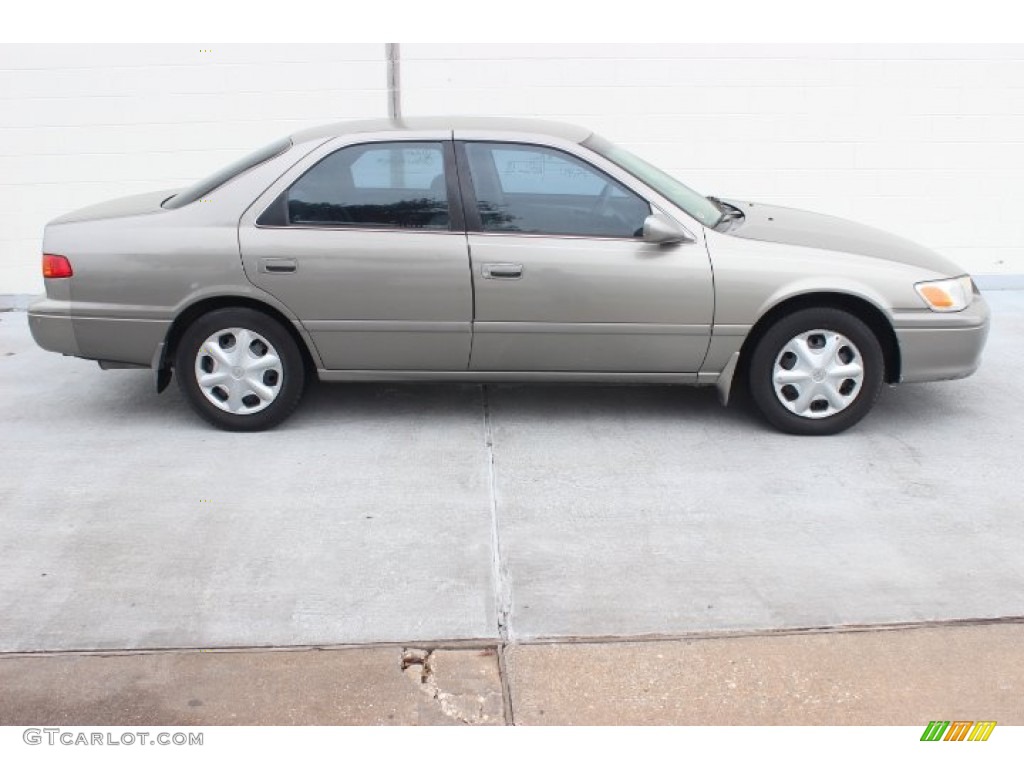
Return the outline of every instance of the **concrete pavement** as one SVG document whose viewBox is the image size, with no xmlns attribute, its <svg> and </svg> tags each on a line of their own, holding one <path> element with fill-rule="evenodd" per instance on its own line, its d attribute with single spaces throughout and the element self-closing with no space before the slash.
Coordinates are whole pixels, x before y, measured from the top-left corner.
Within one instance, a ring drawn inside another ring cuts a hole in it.
<svg viewBox="0 0 1024 768">
<path fill-rule="evenodd" d="M 4 529 L 0 544 L 0 651 L 278 646 L 359 643 L 422 643 L 652 635 L 1024 615 L 1024 484 L 1017 445 L 1024 428 L 1016 364 L 1024 355 L 1024 292 L 989 292 L 995 315 L 992 336 L 981 371 L 965 381 L 890 389 L 857 430 L 829 439 L 802 439 L 775 434 L 742 408 L 720 410 L 711 392 L 669 387 L 488 386 L 486 421 L 481 388 L 467 385 L 341 385 L 317 387 L 293 419 L 269 434 L 217 433 L 194 417 L 174 389 L 157 397 L 147 371 L 101 371 L 93 364 L 42 352 L 30 342 L 23 313 L 0 313 L 0 495 Z"/>
<path fill-rule="evenodd" d="M 495 648 L 447 649 L 403 653 L 401 648 L 375 648 L 334 650 L 234 652 L 164 652 L 129 655 L 61 655 L 0 658 L 0 725 L 24 724 L 49 725 L 84 723 L 95 725 L 499 725 L 505 722 L 502 693 Z"/>
<path fill-rule="evenodd" d="M 0 656 L 0 725 L 105 725 L 148 726 L 368 724 L 677 725 L 925 725 L 931 720 L 994 720 L 1004 726 L 1024 723 L 1024 624 L 1004 624 L 734 637 L 710 637 L 648 642 L 565 643 L 512 645 L 504 650 L 508 674 L 502 679 L 496 648 L 410 649 L 394 647 L 232 652 L 156 652 L 131 655 L 64 654 Z"/>
<path fill-rule="evenodd" d="M 326 389 L 313 392 L 305 412 L 283 430 L 246 436 L 212 431 L 195 420 L 175 388 L 157 397 L 149 373 L 128 370 L 106 375 L 94 364 L 40 352 L 27 337 L 23 314 L 0 314 L 0 424 L 0 493 L 4 528 L 0 552 L 0 650 L 238 646 L 495 637 L 496 627 L 492 582 L 491 520 L 477 388 L 469 387 Z"/>
<path fill-rule="evenodd" d="M 924 725 L 931 720 L 994 720 L 1003 725 L 1024 723 L 1024 624 L 924 627 L 889 630 L 693 639 L 675 641 L 525 645 L 508 650 L 509 679 L 516 723 L 526 725 Z"/>
<path fill-rule="evenodd" d="M 517 638 L 658 634 L 709 629 L 751 629 L 1020 615 L 1024 613 L 1024 481 L 1020 468 L 1020 441 L 1024 432 L 1015 361 L 1024 358 L 1024 293 L 993 292 L 994 325 L 981 370 L 963 381 L 896 387 L 884 391 L 875 409 L 853 432 L 823 439 L 797 439 L 765 429 L 746 408 L 719 410 L 712 392 L 669 389 L 499 387 L 492 394 L 497 492 L 503 560 L 510 578 L 512 632 Z"/>
</svg>

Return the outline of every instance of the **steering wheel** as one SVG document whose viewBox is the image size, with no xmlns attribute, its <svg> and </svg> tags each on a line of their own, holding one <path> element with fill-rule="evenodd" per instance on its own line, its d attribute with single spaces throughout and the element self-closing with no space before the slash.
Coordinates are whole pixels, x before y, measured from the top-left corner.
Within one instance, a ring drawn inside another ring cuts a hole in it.
<svg viewBox="0 0 1024 768">
<path fill-rule="evenodd" d="M 604 220 L 610 228 L 614 226 L 609 221 L 614 221 L 632 234 L 636 228 L 634 222 L 620 210 L 609 208 L 608 203 L 616 187 L 609 181 L 603 187 L 590 211 L 590 215 Z"/>
<path fill-rule="evenodd" d="M 593 216 L 603 217 L 614 186 L 608 181 L 601 190 L 589 213 Z"/>
</svg>

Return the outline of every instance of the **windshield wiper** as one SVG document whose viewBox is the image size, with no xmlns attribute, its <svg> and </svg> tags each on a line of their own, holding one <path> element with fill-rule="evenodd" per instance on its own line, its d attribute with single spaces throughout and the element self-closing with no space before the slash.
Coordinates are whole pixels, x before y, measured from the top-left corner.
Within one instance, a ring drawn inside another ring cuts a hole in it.
<svg viewBox="0 0 1024 768">
<path fill-rule="evenodd" d="M 720 224 L 733 220 L 741 220 L 745 218 L 745 214 L 737 207 L 725 202 L 718 198 L 710 195 L 707 199 L 711 201 L 721 212 L 722 216 L 718 223 Z"/>
</svg>

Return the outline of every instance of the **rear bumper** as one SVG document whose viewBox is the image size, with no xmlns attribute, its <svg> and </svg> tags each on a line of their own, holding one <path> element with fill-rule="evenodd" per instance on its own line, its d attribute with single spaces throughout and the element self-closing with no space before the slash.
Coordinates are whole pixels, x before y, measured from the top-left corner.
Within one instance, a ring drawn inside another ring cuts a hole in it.
<svg viewBox="0 0 1024 768">
<path fill-rule="evenodd" d="M 936 381 L 963 378 L 975 372 L 979 366 L 990 327 L 990 309 L 982 297 L 976 297 L 971 306 L 962 312 L 945 314 L 929 312 L 898 315 L 894 318 L 895 333 L 899 342 L 901 358 L 901 383 Z"/>
<path fill-rule="evenodd" d="M 27 312 L 29 328 L 34 341 L 43 349 L 67 355 L 79 356 L 79 349 L 75 336 L 68 302 L 48 299 L 44 297 L 31 303 Z"/>
<path fill-rule="evenodd" d="M 152 365 L 155 353 L 165 338 L 171 322 L 165 320 L 71 315 L 71 302 L 46 298 L 40 298 L 28 307 L 29 328 L 36 343 L 46 350 L 93 360 L 147 367 Z"/>
</svg>

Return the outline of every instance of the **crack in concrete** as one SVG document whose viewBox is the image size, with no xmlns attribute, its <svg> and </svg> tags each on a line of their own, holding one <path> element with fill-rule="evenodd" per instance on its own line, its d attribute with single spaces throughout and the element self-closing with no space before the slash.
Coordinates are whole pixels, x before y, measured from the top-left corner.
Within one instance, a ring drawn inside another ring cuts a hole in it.
<svg viewBox="0 0 1024 768">
<path fill-rule="evenodd" d="M 445 690 L 438 683 L 433 664 L 434 650 L 406 648 L 402 653 L 401 668 L 408 678 L 418 685 L 423 693 L 430 699 L 436 702 L 442 713 L 447 717 L 467 725 L 489 724 L 493 720 L 487 713 L 487 696 L 477 693 L 457 693 Z"/>
</svg>

